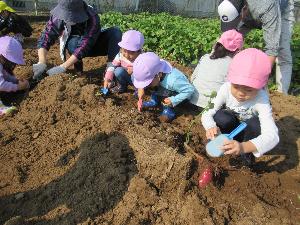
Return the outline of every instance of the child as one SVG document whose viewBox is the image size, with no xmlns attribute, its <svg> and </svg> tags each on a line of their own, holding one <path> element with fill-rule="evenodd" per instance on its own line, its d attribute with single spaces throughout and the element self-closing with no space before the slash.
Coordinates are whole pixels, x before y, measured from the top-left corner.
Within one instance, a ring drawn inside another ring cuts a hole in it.
<svg viewBox="0 0 300 225">
<path fill-rule="evenodd" d="M 204 95 L 210 95 L 210 93 L 214 91 L 218 91 L 221 86 L 225 81 L 228 70 L 229 65 L 232 60 L 232 57 L 239 51 L 240 51 L 243 45 L 243 38 L 241 34 L 235 30 L 230 30 L 223 33 L 220 38 L 217 42 L 212 53 L 204 55 L 200 60 L 198 64 L 191 77 L 191 81 L 195 88 L 196 89 L 189 102 L 199 107 L 204 108 L 208 103 L 209 97 Z"/>
<path fill-rule="evenodd" d="M 23 43 L 24 39 L 24 37 L 27 37 L 31 36 L 33 30 L 29 23 L 28 22 L 24 17 L 19 15 L 15 13 L 15 10 L 8 6 L 7 5 L 4 1 L 0 1 L 0 36 L 5 36 L 11 33 L 13 33 L 15 38 L 22 43 Z"/>
<path fill-rule="evenodd" d="M 204 113 L 201 119 L 208 139 L 213 139 L 219 132 L 228 134 L 239 125 L 241 120 L 247 123 L 246 129 L 237 136 L 235 140 L 225 141 L 222 149 L 226 155 L 230 154 L 237 155 L 241 155 L 247 165 L 251 165 L 254 160 L 253 155 L 258 157 L 269 151 L 276 146 L 279 141 L 278 130 L 272 116 L 272 109 L 269 100 L 268 94 L 264 88 L 267 83 L 269 75 L 271 72 L 271 64 L 267 55 L 258 49 L 251 48 L 242 51 L 234 57 L 229 67 L 228 78 L 228 82 L 224 83 L 221 87 L 214 102 L 214 108 Z"/>
<path fill-rule="evenodd" d="M 142 49 L 144 42 L 144 38 L 143 34 L 138 31 L 134 30 L 129 30 L 123 34 L 122 39 L 118 44 L 121 48 L 120 53 L 116 55 L 115 59 L 113 60 L 112 65 L 108 67 L 105 75 L 103 88 L 101 90 L 103 94 L 107 95 L 115 74 L 118 83 L 117 87 L 111 88 L 111 92 L 116 93 L 122 93 L 127 91 L 127 86 L 131 84 L 132 85 L 131 77 L 132 71 L 132 64 L 134 61 L 142 51 Z"/>
<path fill-rule="evenodd" d="M 13 38 L 8 36 L 3 36 L 5 37 L 0 37 L 0 92 L 15 92 L 19 90 L 24 90 L 29 88 L 29 81 L 21 79 L 19 80 L 13 75 L 13 71 L 16 65 L 19 64 L 24 65 L 25 63 L 23 57 L 23 50 L 19 42 Z M 9 112 L 11 108 L 4 106 L 0 100 L 0 115 Z"/>
<path fill-rule="evenodd" d="M 142 108 L 156 107 L 160 105 L 160 100 L 162 100 L 163 107 L 163 111 L 160 118 L 162 122 L 168 122 L 172 121 L 175 117 L 175 113 L 173 107 L 177 106 L 181 102 L 190 98 L 194 91 L 194 87 L 190 84 L 186 76 L 182 72 L 177 69 L 172 67 L 169 63 L 164 60 L 160 59 L 155 53 L 151 52 L 147 52 L 142 54 L 138 56 L 133 65 L 133 75 L 132 73 L 134 87 L 138 88 L 139 101 L 138 106 L 140 112 Z M 151 95 L 151 100 L 147 102 L 142 103 L 142 99 L 144 94 L 144 89 L 148 87 L 157 87 L 157 91 Z"/>
</svg>

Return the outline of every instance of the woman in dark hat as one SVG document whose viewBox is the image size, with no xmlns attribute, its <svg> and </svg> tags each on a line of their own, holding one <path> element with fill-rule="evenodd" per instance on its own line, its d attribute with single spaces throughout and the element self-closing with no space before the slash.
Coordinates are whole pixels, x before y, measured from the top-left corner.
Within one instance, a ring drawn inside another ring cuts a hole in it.
<svg viewBox="0 0 300 225">
<path fill-rule="evenodd" d="M 47 68 L 47 54 L 50 48 L 60 36 L 60 57 L 65 62 L 46 71 L 47 75 L 53 75 L 65 72 L 70 66 L 74 65 L 75 70 L 80 73 L 83 71 L 83 65 L 82 61 L 83 57 L 100 56 L 108 55 L 108 64 L 111 63 L 115 56 L 119 51 L 118 41 L 121 42 L 122 32 L 116 27 L 105 29 L 101 29 L 100 23 L 100 19 L 96 11 L 82 0 L 59 0 L 57 6 L 50 12 L 51 14 L 50 18 L 41 36 L 38 41 L 38 52 L 39 60 L 37 64 L 33 64 L 33 78 L 36 80 L 40 80 Z M 65 55 L 67 49 L 70 56 L 67 61 Z"/>
</svg>

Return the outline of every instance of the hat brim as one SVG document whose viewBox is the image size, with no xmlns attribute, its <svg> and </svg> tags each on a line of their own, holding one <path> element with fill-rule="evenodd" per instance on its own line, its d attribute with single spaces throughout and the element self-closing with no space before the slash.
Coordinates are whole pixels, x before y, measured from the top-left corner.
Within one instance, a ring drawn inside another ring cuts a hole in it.
<svg viewBox="0 0 300 225">
<path fill-rule="evenodd" d="M 124 49 L 131 51 L 138 51 L 141 49 L 138 49 L 133 46 L 127 45 L 129 44 L 123 43 L 122 41 L 118 43 L 119 46 Z"/>
<path fill-rule="evenodd" d="M 162 67 L 160 71 L 160 72 L 165 73 L 170 73 L 172 70 L 172 65 L 168 62 L 162 59 L 160 60 L 162 63 Z"/>
<path fill-rule="evenodd" d="M 3 55 L 6 59 L 18 65 L 25 65 L 25 63 L 24 58 L 20 59 L 16 59 L 13 57 L 11 57 L 7 55 Z"/>
<path fill-rule="evenodd" d="M 150 85 L 153 80 L 157 74 L 160 72 L 165 73 L 169 73 L 171 72 L 173 67 L 172 66 L 170 63 L 162 59 L 160 59 L 160 67 L 157 72 L 157 73 L 153 74 L 153 77 L 147 79 L 142 81 L 139 81 L 133 78 L 135 77 L 134 74 L 132 74 L 133 80 L 132 80 L 135 87 L 138 88 L 144 88 Z"/>
<path fill-rule="evenodd" d="M 144 88 L 150 85 L 153 80 L 155 76 L 151 79 L 143 80 L 144 81 L 139 81 L 135 79 L 134 79 L 134 75 L 133 78 L 133 79 L 132 79 L 134 87 L 137 88 Z"/>
<path fill-rule="evenodd" d="M 250 87 L 256 89 L 260 89 L 264 87 L 267 83 L 267 79 L 266 82 L 262 82 L 258 80 L 253 79 L 249 77 L 235 76 L 231 77 L 228 77 L 228 79 L 230 82 L 231 83 L 239 85 L 242 85 Z"/>
<path fill-rule="evenodd" d="M 238 27 L 238 25 L 240 21 L 240 17 L 239 16 L 233 20 L 229 22 L 225 22 L 221 21 L 221 31 L 223 32 L 233 29 L 237 29 Z"/>
<path fill-rule="evenodd" d="M 77 11 L 75 12 L 64 10 L 58 5 L 50 11 L 50 14 L 55 17 L 60 18 L 58 19 L 62 20 L 66 22 L 73 23 L 81 23 L 87 21 L 89 17 L 86 11 L 84 10 Z"/>
</svg>

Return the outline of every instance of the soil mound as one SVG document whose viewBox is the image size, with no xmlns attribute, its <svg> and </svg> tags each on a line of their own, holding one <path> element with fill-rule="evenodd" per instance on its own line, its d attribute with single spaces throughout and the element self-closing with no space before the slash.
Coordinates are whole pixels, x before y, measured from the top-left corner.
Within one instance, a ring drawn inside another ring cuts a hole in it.
<svg viewBox="0 0 300 225">
<path fill-rule="evenodd" d="M 300 219 L 300 177 L 299 173 L 300 125 L 299 98 L 272 93 L 271 98 L 277 125 L 280 131 L 281 143 L 269 154 L 259 159 L 252 169 L 243 166 L 235 157 L 225 157 L 218 159 L 210 159 L 205 157 L 204 146 L 206 142 L 204 130 L 198 122 L 193 128 L 189 147 L 205 158 L 200 164 L 184 146 L 185 133 L 196 113 L 184 105 L 177 111 L 179 117 L 170 124 L 160 123 L 157 111 L 138 113 L 133 91 L 105 99 L 96 95 L 103 70 L 105 58 L 85 59 L 85 77 L 77 78 L 69 74 L 64 74 L 45 78 L 32 90 L 23 96 L 16 114 L 0 118 L 0 224 L 119 224 L 268 224 L 272 225 L 297 224 Z M 30 77 L 30 64 L 35 62 L 36 53 L 33 53 L 35 37 L 26 40 L 25 56 L 27 64 L 24 68 L 18 68 L 17 73 L 24 77 Z M 203 189 L 198 188 L 198 176 L 209 164 L 213 169 L 213 182 Z M 53 63 L 58 63 L 57 53 L 49 51 L 50 57 Z M 191 68 L 179 67 L 189 75 Z M 40 25 L 35 25 L 36 30 L 40 30 Z M 95 65 L 103 68 L 95 70 Z"/>
</svg>

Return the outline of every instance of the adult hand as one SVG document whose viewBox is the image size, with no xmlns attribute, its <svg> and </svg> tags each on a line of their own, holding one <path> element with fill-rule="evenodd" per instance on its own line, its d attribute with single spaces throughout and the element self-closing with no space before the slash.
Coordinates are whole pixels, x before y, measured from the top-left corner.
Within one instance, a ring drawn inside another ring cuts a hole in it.
<svg viewBox="0 0 300 225">
<path fill-rule="evenodd" d="M 40 63 L 34 64 L 33 65 L 33 79 L 36 80 L 40 79 L 41 75 L 45 72 L 47 65 L 44 63 L 38 62 Z"/>
<path fill-rule="evenodd" d="M 235 140 L 225 140 L 223 146 L 221 148 L 224 152 L 225 155 L 233 154 L 236 155 L 241 155 L 239 154 L 243 153 L 243 148 L 242 143 L 239 142 Z"/>
<path fill-rule="evenodd" d="M 210 129 L 206 130 L 206 135 L 207 139 L 213 140 L 215 137 L 219 132 L 219 128 L 217 127 L 211 127 L 213 128 L 208 128 Z"/>
<path fill-rule="evenodd" d="M 46 72 L 49 76 L 51 76 L 62 73 L 66 72 L 66 71 L 65 67 L 64 67 L 60 65 L 61 66 L 57 66 L 50 69 Z"/>
<path fill-rule="evenodd" d="M 29 88 L 29 82 L 27 80 L 21 79 L 18 81 L 18 90 L 25 90 Z"/>
</svg>

